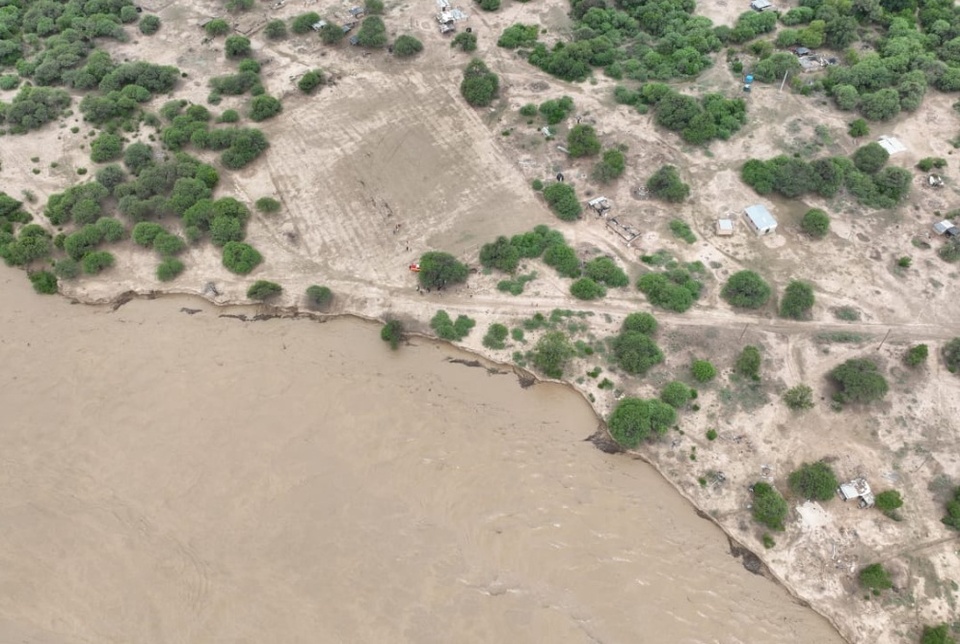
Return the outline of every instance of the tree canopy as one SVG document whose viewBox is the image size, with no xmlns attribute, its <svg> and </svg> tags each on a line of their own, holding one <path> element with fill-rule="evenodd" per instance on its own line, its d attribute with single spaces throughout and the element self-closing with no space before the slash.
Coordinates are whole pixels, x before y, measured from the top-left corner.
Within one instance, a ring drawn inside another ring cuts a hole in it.
<svg viewBox="0 0 960 644">
<path fill-rule="evenodd" d="M 823 460 L 813 463 L 804 463 L 796 470 L 789 475 L 788 482 L 791 489 L 797 494 L 806 499 L 825 501 L 832 499 L 839 484 L 833 470 Z"/>
<path fill-rule="evenodd" d="M 440 288 L 465 282 L 469 273 L 468 267 L 449 254 L 444 252 L 431 251 L 421 256 L 420 263 L 420 271 L 418 275 L 420 284 L 423 288 Z"/>
<path fill-rule="evenodd" d="M 665 434 L 676 421 L 676 411 L 670 405 L 659 400 L 650 400 L 635 398 L 625 398 L 620 401 L 609 419 L 608 424 L 611 434 L 620 445 L 627 448 L 633 448 L 652 434 L 661 435 Z"/>
<path fill-rule="evenodd" d="M 475 107 L 484 107 L 490 105 L 497 95 L 499 87 L 499 77 L 489 69 L 482 60 L 475 58 L 465 68 L 460 87 L 460 91 L 467 103 Z"/>
<path fill-rule="evenodd" d="M 837 392 L 833 397 L 838 403 L 866 403 L 882 399 L 887 393 L 889 389 L 888 383 L 880 372 L 877 364 L 868 359 L 858 358 L 849 359 L 835 368 L 828 375 L 837 387 Z"/>
<path fill-rule="evenodd" d="M 772 292 L 770 287 L 757 273 L 747 270 L 742 270 L 732 275 L 722 289 L 721 295 L 727 302 L 736 307 L 750 309 L 757 309 L 766 304 Z"/>
</svg>

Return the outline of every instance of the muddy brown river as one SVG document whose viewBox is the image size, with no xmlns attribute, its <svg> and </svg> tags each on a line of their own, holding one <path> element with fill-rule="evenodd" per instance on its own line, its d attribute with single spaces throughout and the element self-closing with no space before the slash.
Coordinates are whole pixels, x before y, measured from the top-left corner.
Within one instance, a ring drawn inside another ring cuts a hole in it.
<svg viewBox="0 0 960 644">
<path fill-rule="evenodd" d="M 373 326 L 350 320 L 241 322 L 195 300 L 179 298 L 131 302 L 115 311 L 34 295 L 22 273 L 3 268 L 0 275 L 0 641 L 32 643 L 481 643 L 840 643 L 829 624 L 769 580 L 749 573 L 729 553 L 728 540 L 644 463 L 601 452 L 585 440 L 597 427 L 592 411 L 578 396 L 554 384 L 521 389 L 515 376 L 449 362 L 467 355 L 420 339 L 391 353 Z"/>
</svg>

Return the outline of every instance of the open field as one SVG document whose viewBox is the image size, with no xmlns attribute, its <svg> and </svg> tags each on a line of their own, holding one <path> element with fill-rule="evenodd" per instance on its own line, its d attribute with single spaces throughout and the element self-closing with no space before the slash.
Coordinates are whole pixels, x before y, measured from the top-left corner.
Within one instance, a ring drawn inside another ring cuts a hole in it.
<svg viewBox="0 0 960 644">
<path fill-rule="evenodd" d="M 241 19 L 240 29 L 251 34 L 267 93 L 283 99 L 283 114 L 261 124 L 271 146 L 259 161 L 238 172 L 222 171 L 218 192 L 248 203 L 269 195 L 283 202 L 278 214 L 254 214 L 246 237 L 266 259 L 248 278 L 228 273 L 210 245 L 193 246 L 181 257 L 188 268 L 172 283 L 156 281 L 156 258 L 128 241 L 113 246 L 118 266 L 99 275 L 61 284 L 61 292 L 82 301 L 107 302 L 123 294 L 165 291 L 203 295 L 220 304 L 243 302 L 251 280 L 270 279 L 285 287 L 276 307 L 301 306 L 306 286 L 325 283 L 336 295 L 330 312 L 399 318 L 409 330 L 430 333 L 428 321 L 440 308 L 478 321 L 461 346 L 507 363 L 531 347 L 537 331 L 499 351 L 484 348 L 480 340 L 491 322 L 518 328 L 535 313 L 567 308 L 587 313 L 555 324 L 599 349 L 594 355 L 578 358 L 564 376 L 606 417 L 622 395 L 652 397 L 671 379 L 689 380 L 690 360 L 708 357 L 721 371 L 716 381 L 699 387 L 698 411 L 683 412 L 678 429 L 640 451 L 688 498 L 763 559 L 774 576 L 832 621 L 850 642 L 914 643 L 923 624 L 960 621 L 954 579 L 960 579 L 957 537 L 940 523 L 944 503 L 960 474 L 960 379 L 947 371 L 939 356 L 943 343 L 960 334 L 957 266 L 938 259 L 930 224 L 960 201 L 960 173 L 949 140 L 960 128 L 953 95 L 930 90 L 918 110 L 872 126 L 870 139 L 893 134 L 908 147 L 889 162 L 911 170 L 921 157 L 946 157 L 945 188 L 929 189 L 918 173 L 908 200 L 895 210 L 870 210 L 847 198 L 761 198 L 739 178 L 745 159 L 789 155 L 850 154 L 864 142 L 846 135 L 852 113 L 840 113 L 824 100 L 757 83 L 748 98 L 748 122 L 732 139 L 694 148 L 654 124 L 653 116 L 613 102 L 614 81 L 600 74 L 580 85 L 559 81 L 494 43 L 505 27 L 518 21 L 543 24 L 547 42 L 569 32 L 565 2 L 508 3 L 497 13 L 474 11 L 467 23 L 479 37 L 478 55 L 500 76 L 500 98 L 490 109 L 470 109 L 458 93 L 462 70 L 469 58 L 436 31 L 433 1 L 389 5 L 385 17 L 390 37 L 409 32 L 424 41 L 425 52 L 408 61 L 346 45 L 326 47 L 312 34 L 269 43 L 259 34 L 266 20 L 311 10 L 344 21 L 349 5 L 293 2 L 276 10 L 261 2 Z M 681 262 L 701 261 L 706 267 L 705 293 L 684 315 L 653 309 L 635 288 L 614 289 L 600 302 L 582 302 L 569 296 L 569 282 L 536 259 L 524 262 L 519 272 L 538 274 L 516 298 L 496 290 L 502 276 L 478 270 L 463 287 L 421 294 L 407 266 L 427 250 L 446 250 L 477 268 L 480 245 L 545 223 L 562 232 L 581 257 L 615 256 L 633 280 L 646 270 L 639 257 L 665 250 Z M 803 505 L 793 497 L 788 528 L 768 550 L 749 512 L 750 485 L 764 479 L 785 491 L 787 474 L 802 462 L 827 459 L 842 479 L 865 475 L 877 491 L 895 487 L 905 498 L 901 522 L 838 500 Z M 199 2 L 188 7 L 159 1 L 152 6 L 165 22 L 157 36 L 104 46 L 113 56 L 176 65 L 187 74 L 173 96 L 204 104 L 209 76 L 225 72 L 221 39 L 206 41 L 198 24 L 219 11 L 217 2 Z M 25 137 L 5 136 L 0 151 L 3 185 L 29 188 L 40 202 L 71 183 L 75 168 L 89 166 L 87 130 L 78 114 Z M 718 294 L 728 276 L 746 267 L 759 273 L 780 292 L 792 278 L 813 283 L 817 301 L 808 322 L 777 318 L 776 299 L 754 313 L 733 309 Z M 619 372 L 599 350 L 630 312 L 653 311 L 667 361 L 642 379 Z M 614 215 L 643 232 L 629 247 L 589 210 L 574 224 L 558 221 L 529 183 L 550 178 L 562 171 L 583 199 L 603 194 L 612 201 Z M 892 388 L 883 403 L 833 410 L 827 372 L 852 357 L 870 357 L 881 365 Z M 577 118 L 595 126 L 605 147 L 626 145 L 627 171 L 615 184 L 600 187 L 589 179 L 592 162 L 572 160 L 557 147 Z M 693 189 L 690 200 L 674 205 L 637 197 L 636 191 L 659 166 L 673 163 Z M 519 106 L 571 95 L 577 109 L 549 141 L 518 112 Z M 722 51 L 713 67 L 680 88 L 690 93 L 717 91 L 738 98 L 741 82 L 723 62 Z M 856 585 L 857 570 L 879 560 L 893 572 L 896 590 L 871 599 Z M 748 387 L 731 373 L 736 354 L 747 344 L 762 348 L 762 383 Z M 754 202 L 766 204 L 779 220 L 778 234 L 756 238 L 737 213 Z M 800 216 L 813 206 L 826 209 L 832 217 L 830 236 L 817 242 L 799 232 Z M 813 388 L 817 406 L 804 414 L 791 413 L 779 399 L 784 389 L 804 382 Z M 317 66 L 332 76 L 332 82 L 312 97 L 297 92 L 293 79 Z M 730 1 L 703 4 L 702 15 L 731 26 L 744 6 Z M 909 370 L 900 359 L 908 345 L 922 342 L 931 348 L 927 366 Z M 667 225 L 673 217 L 685 220 L 698 238 L 692 245 L 675 238 Z M 738 221 L 733 237 L 716 237 L 713 222 L 728 212 Z M 216 110 L 244 109 L 247 97 L 226 97 Z M 856 311 L 856 320 L 837 319 L 841 307 Z M 909 269 L 895 266 L 901 255 L 913 258 Z M 599 379 L 585 376 L 594 366 L 603 368 Z M 612 378 L 613 388 L 597 387 L 603 377 Z M 206 161 L 215 155 L 190 151 Z"/>
</svg>

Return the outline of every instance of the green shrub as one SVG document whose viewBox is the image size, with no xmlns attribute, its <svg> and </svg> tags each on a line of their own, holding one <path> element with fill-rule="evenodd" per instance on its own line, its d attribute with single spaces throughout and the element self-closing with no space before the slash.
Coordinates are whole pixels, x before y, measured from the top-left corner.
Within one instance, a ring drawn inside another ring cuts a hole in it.
<svg viewBox="0 0 960 644">
<path fill-rule="evenodd" d="M 90 146 L 91 154 L 90 153 L 91 160 L 97 163 L 102 163 L 115 160 L 122 156 L 123 142 L 119 135 L 110 133 L 103 133 L 91 142 Z"/>
<path fill-rule="evenodd" d="M 595 155 L 600 152 L 601 146 L 598 136 L 593 126 L 585 124 L 578 124 L 573 127 L 568 134 L 567 139 L 568 152 L 571 157 L 576 158 Z"/>
<path fill-rule="evenodd" d="M 904 354 L 903 359 L 906 364 L 911 367 L 916 367 L 926 362 L 928 355 L 928 346 L 925 344 L 918 344 L 909 348 Z"/>
<path fill-rule="evenodd" d="M 135 243 L 144 247 L 152 246 L 157 236 L 167 231 L 159 224 L 151 222 L 139 222 L 133 227 L 132 238 Z"/>
<path fill-rule="evenodd" d="M 952 499 L 948 500 L 946 506 L 947 514 L 940 520 L 943 524 L 955 530 L 960 530 L 960 486 L 954 489 Z"/>
<path fill-rule="evenodd" d="M 675 167 L 670 165 L 664 165 L 655 174 L 650 177 L 646 183 L 646 188 L 650 195 L 658 199 L 676 203 L 684 201 L 690 195 L 690 187 L 682 181 Z"/>
<path fill-rule="evenodd" d="M 505 348 L 505 341 L 508 336 L 508 329 L 504 324 L 495 323 L 490 325 L 482 341 L 483 346 L 495 350 L 501 350 Z"/>
<path fill-rule="evenodd" d="M 871 142 L 857 149 L 851 157 L 857 169 L 867 174 L 875 174 L 884 166 L 889 158 L 889 153 L 878 142 Z"/>
<path fill-rule="evenodd" d="M 774 547 L 776 542 L 772 536 L 768 533 L 764 533 L 762 536 L 762 543 L 766 549 L 770 549 Z"/>
<path fill-rule="evenodd" d="M 265 301 L 281 294 L 283 290 L 280 284 L 264 280 L 257 280 L 247 289 L 247 297 L 252 300 Z"/>
<path fill-rule="evenodd" d="M 420 257 L 420 271 L 418 275 L 420 285 L 425 288 L 439 288 L 465 282 L 469 273 L 469 268 L 448 253 L 434 251 L 426 253 Z"/>
<path fill-rule="evenodd" d="M 653 315 L 643 312 L 629 314 L 624 320 L 621 327 L 621 333 L 635 332 L 648 335 L 652 335 L 657 332 L 658 324 Z"/>
<path fill-rule="evenodd" d="M 939 169 L 944 167 L 948 164 L 945 159 L 940 157 L 925 157 L 918 162 L 916 166 L 919 169 L 924 172 L 929 172 L 934 169 Z"/>
<path fill-rule="evenodd" d="M 322 71 L 318 69 L 306 72 L 299 80 L 297 84 L 300 91 L 306 94 L 311 94 L 319 87 L 325 84 L 325 79 Z"/>
<path fill-rule="evenodd" d="M 296 16 L 291 23 L 291 31 L 295 34 L 300 35 L 308 33 L 312 30 L 312 25 L 320 21 L 321 17 L 315 12 L 309 12 Z"/>
<path fill-rule="evenodd" d="M 28 277 L 36 293 L 41 294 L 56 294 L 58 291 L 58 283 L 56 275 L 49 271 L 43 270 L 30 273 Z"/>
<path fill-rule="evenodd" d="M 103 217 L 98 219 L 95 225 L 98 229 L 104 241 L 111 242 L 117 242 L 124 238 L 126 230 L 122 223 L 116 219 L 108 217 Z"/>
<path fill-rule="evenodd" d="M 826 212 L 820 209 L 811 209 L 806 212 L 801 220 L 800 227 L 803 232 L 816 239 L 824 238 L 829 231 L 830 219 Z"/>
<path fill-rule="evenodd" d="M 960 260 L 960 238 L 954 238 L 944 243 L 938 251 L 938 256 L 946 262 L 953 263 Z"/>
<path fill-rule="evenodd" d="M 683 240 L 689 244 L 695 243 L 696 238 L 688 225 L 680 219 L 674 219 L 670 221 L 669 226 L 672 233 L 677 237 Z"/>
<path fill-rule="evenodd" d="M 83 256 L 81 262 L 84 273 L 91 275 L 97 274 L 106 269 L 114 265 L 114 257 L 111 253 L 104 251 L 92 251 Z"/>
<path fill-rule="evenodd" d="M 539 25 L 534 24 L 528 25 L 516 23 L 506 28 L 497 41 L 497 46 L 504 48 L 511 49 L 524 48 L 533 46 L 537 41 L 540 30 Z"/>
<path fill-rule="evenodd" d="M 735 372 L 747 378 L 756 381 L 760 379 L 759 372 L 761 364 L 761 355 L 759 349 L 754 346 L 748 345 L 743 348 L 735 363 Z"/>
<path fill-rule="evenodd" d="M 482 60 L 475 58 L 466 66 L 460 88 L 461 94 L 469 105 L 476 107 L 485 107 L 490 105 L 498 93 L 499 85 L 499 79 L 497 75 L 489 70 Z"/>
<path fill-rule="evenodd" d="M 225 5 L 227 10 L 232 13 L 236 13 L 249 10 L 254 6 L 254 0 L 227 0 Z"/>
<path fill-rule="evenodd" d="M 830 466 L 822 461 L 812 463 L 804 463 L 788 476 L 788 484 L 794 492 L 803 498 L 812 500 L 825 501 L 832 499 L 839 485 L 836 477 Z"/>
<path fill-rule="evenodd" d="M 138 25 L 140 32 L 146 35 L 153 35 L 161 28 L 161 21 L 159 17 L 151 14 L 142 18 Z"/>
<path fill-rule="evenodd" d="M 465 52 L 471 52 L 476 50 L 477 46 L 477 39 L 474 33 L 461 32 L 456 35 L 451 42 L 451 47 L 458 47 Z"/>
<path fill-rule="evenodd" d="M 577 198 L 575 190 L 571 185 L 561 182 L 557 182 L 546 186 L 543 190 L 544 198 L 551 209 L 562 221 L 573 221 L 579 218 L 582 211 L 582 207 Z"/>
<path fill-rule="evenodd" d="M 325 307 L 331 302 L 333 295 L 331 290 L 327 286 L 312 285 L 306 289 L 307 304 L 313 308 L 320 309 Z"/>
<path fill-rule="evenodd" d="M 951 373 L 956 373 L 960 367 L 960 337 L 952 339 L 943 346 L 942 353 L 946 366 Z"/>
<path fill-rule="evenodd" d="M 481 248 L 479 256 L 480 263 L 485 267 L 492 268 L 508 273 L 512 273 L 518 268 L 520 257 L 520 250 L 514 245 L 504 236 L 500 236 L 494 242 L 485 244 Z"/>
<path fill-rule="evenodd" d="M 808 386 L 804 384 L 800 384 L 788 389 L 783 395 L 783 399 L 788 408 L 794 411 L 801 411 L 812 408 L 814 405 L 812 393 L 812 389 Z"/>
<path fill-rule="evenodd" d="M 562 331 L 552 331 L 544 334 L 538 341 L 531 353 L 531 359 L 535 367 L 550 378 L 561 378 L 567 362 L 576 354 L 576 350 Z"/>
<path fill-rule="evenodd" d="M 612 288 L 617 288 L 629 285 L 629 279 L 625 272 L 620 268 L 612 258 L 608 257 L 598 257 L 584 264 L 584 274 L 589 278 L 596 282 L 601 283 Z"/>
<path fill-rule="evenodd" d="M 950 626 L 944 623 L 937 626 L 924 626 L 922 633 L 920 644 L 956 644 L 956 640 L 950 636 Z"/>
<path fill-rule="evenodd" d="M 629 449 L 637 447 L 641 441 L 653 434 L 660 436 L 666 433 L 676 420 L 676 412 L 674 408 L 667 404 L 658 400 L 647 400 L 635 398 L 624 398 L 618 404 L 608 421 L 609 430 L 614 439 L 622 446 Z"/>
<path fill-rule="evenodd" d="M 423 46 L 422 42 L 413 36 L 405 35 L 400 35 L 395 41 L 393 47 L 393 51 L 396 56 L 401 58 L 412 57 L 423 50 Z"/>
<path fill-rule="evenodd" d="M 880 591 L 894 587 L 888 573 L 880 563 L 874 563 L 861 569 L 858 575 L 858 579 L 862 587 L 869 590 Z"/>
<path fill-rule="evenodd" d="M 868 124 L 863 118 L 858 118 L 849 124 L 848 135 L 854 138 L 858 138 L 869 135 L 870 131 Z"/>
<path fill-rule="evenodd" d="M 126 181 L 126 174 L 119 165 L 113 164 L 104 167 L 99 170 L 96 175 L 96 181 L 106 189 L 111 190 L 118 185 Z"/>
<path fill-rule="evenodd" d="M 186 243 L 182 238 L 177 235 L 162 231 L 155 236 L 153 243 L 154 250 L 164 257 L 168 257 L 178 255 L 186 249 Z"/>
<path fill-rule="evenodd" d="M 235 35 L 231 35 L 225 39 L 225 52 L 227 57 L 236 59 L 248 57 L 251 52 L 251 44 L 249 39 L 243 36 Z"/>
<path fill-rule="evenodd" d="M 570 289 L 571 294 L 578 299 L 585 300 L 591 300 L 601 298 L 606 295 L 606 289 L 589 277 L 583 277 L 572 283 Z"/>
<path fill-rule="evenodd" d="M 705 435 L 708 441 L 715 441 L 718 436 L 717 430 L 713 429 L 708 429 Z"/>
<path fill-rule="evenodd" d="M 538 112 L 537 104 L 529 103 L 522 106 L 519 110 L 519 114 L 524 117 L 531 118 L 536 116 Z"/>
<path fill-rule="evenodd" d="M 364 7 L 366 14 L 382 14 L 384 11 L 384 5 L 383 0 L 365 0 Z"/>
<path fill-rule="evenodd" d="M 14 89 L 19 86 L 20 82 L 19 76 L 12 74 L 8 74 L 0 76 L 0 90 L 4 90 L 8 91 Z"/>
<path fill-rule="evenodd" d="M 626 168 L 626 159 L 623 153 L 617 149 L 610 149 L 603 152 L 601 161 L 596 164 L 593 169 L 591 175 L 594 180 L 604 184 L 610 183 L 622 176 Z"/>
<path fill-rule="evenodd" d="M 363 47 L 370 48 L 381 48 L 387 45 L 388 38 L 383 20 L 377 16 L 368 16 L 363 21 L 357 33 L 358 44 Z"/>
<path fill-rule="evenodd" d="M 281 203 L 277 200 L 271 197 L 261 197 L 255 202 L 255 206 L 260 213 L 271 214 L 278 212 L 281 207 Z"/>
<path fill-rule="evenodd" d="M 282 105 L 279 99 L 265 94 L 253 97 L 251 101 L 248 115 L 253 121 L 258 122 L 265 120 L 279 114 L 282 110 Z"/>
<path fill-rule="evenodd" d="M 662 352 L 655 342 L 648 335 L 633 331 L 629 331 L 620 334 L 613 341 L 613 351 L 618 365 L 627 373 L 637 375 L 643 375 L 652 367 L 663 362 L 664 357 Z"/>
<path fill-rule="evenodd" d="M 228 109 L 223 112 L 217 120 L 220 123 L 235 123 L 240 120 L 240 116 L 238 111 L 233 109 Z"/>
<path fill-rule="evenodd" d="M 812 287 L 805 282 L 794 280 L 785 289 L 780 308 L 780 316 L 797 320 L 807 318 L 810 310 L 814 303 L 814 296 Z"/>
<path fill-rule="evenodd" d="M 501 0 L 476 0 L 480 6 L 482 10 L 490 12 L 495 11 L 499 9 L 501 5 Z"/>
<path fill-rule="evenodd" d="M 675 409 L 681 409 L 685 407 L 690 399 L 691 393 L 690 389 L 685 383 L 677 381 L 672 381 L 665 386 L 661 392 L 660 399 Z"/>
<path fill-rule="evenodd" d="M 455 321 L 451 319 L 448 313 L 444 310 L 439 310 L 430 321 L 430 326 L 442 340 L 458 341 L 466 337 L 475 325 L 475 320 L 463 315 L 458 316 Z"/>
<path fill-rule="evenodd" d="M 849 359 L 829 372 L 829 376 L 836 385 L 838 390 L 833 399 L 840 403 L 865 403 L 882 399 L 887 393 L 889 388 L 888 384 L 875 363 L 867 359 Z"/>
<path fill-rule="evenodd" d="M 877 494 L 875 498 L 875 503 L 876 507 L 886 514 L 890 515 L 903 506 L 903 501 L 900 492 L 896 490 L 887 490 Z"/>
<path fill-rule="evenodd" d="M 236 274 L 244 275 L 249 273 L 258 265 L 262 262 L 262 255 L 255 249 L 247 244 L 235 241 L 231 241 L 224 244 L 223 251 L 222 262 L 225 268 Z"/>
<path fill-rule="evenodd" d="M 320 30 L 320 38 L 323 43 L 331 46 L 339 43 L 346 35 L 341 26 L 332 21 L 328 21 Z"/>
<path fill-rule="evenodd" d="M 63 280 L 71 280 L 76 278 L 80 275 L 81 269 L 80 265 L 76 260 L 69 258 L 65 258 L 55 262 L 53 269 L 56 276 Z"/>
<path fill-rule="evenodd" d="M 392 350 L 396 350 L 403 339 L 404 331 L 402 323 L 398 320 L 393 319 L 386 322 L 386 324 L 382 327 L 380 335 L 381 339 L 389 344 Z"/>
<path fill-rule="evenodd" d="M 556 243 L 549 246 L 544 253 L 543 258 L 544 263 L 554 268 L 562 277 L 576 278 L 581 275 L 580 262 L 575 250 L 563 243 Z"/>
<path fill-rule="evenodd" d="M 282 19 L 276 19 L 268 22 L 264 28 L 264 33 L 267 38 L 271 40 L 276 40 L 286 38 L 288 34 L 286 25 Z"/>
<path fill-rule="evenodd" d="M 174 279 L 182 273 L 185 267 L 182 261 L 174 257 L 166 257 L 161 261 L 156 270 L 156 275 L 158 280 L 164 282 L 170 281 Z"/>
<path fill-rule="evenodd" d="M 752 514 L 755 520 L 771 529 L 780 531 L 784 530 L 784 521 L 788 513 L 788 506 L 786 501 L 775 488 L 764 482 L 756 482 L 753 487 L 753 495 Z"/>
<path fill-rule="evenodd" d="M 694 360 L 691 364 L 691 374 L 697 382 L 704 383 L 711 381 L 716 377 L 716 369 L 708 360 Z"/>
<path fill-rule="evenodd" d="M 742 270 L 731 276 L 721 291 L 721 295 L 727 302 L 736 307 L 750 309 L 756 309 L 762 307 L 770 299 L 771 289 L 763 279 L 753 271 Z"/>
</svg>

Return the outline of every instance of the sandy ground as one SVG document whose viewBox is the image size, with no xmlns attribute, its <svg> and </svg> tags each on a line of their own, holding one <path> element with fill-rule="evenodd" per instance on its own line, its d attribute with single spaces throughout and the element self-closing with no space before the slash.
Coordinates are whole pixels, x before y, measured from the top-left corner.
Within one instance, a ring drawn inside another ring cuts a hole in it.
<svg viewBox="0 0 960 644">
<path fill-rule="evenodd" d="M 468 59 L 436 32 L 431 1 L 389 6 L 386 19 L 390 34 L 411 33 L 424 40 L 425 52 L 410 62 L 349 47 L 325 48 L 312 36 L 267 44 L 255 30 L 269 18 L 313 10 L 343 22 L 348 4 L 290 3 L 274 12 L 263 3 L 238 26 L 251 31 L 268 91 L 284 98 L 284 115 L 263 125 L 272 145 L 262 161 L 238 173 L 224 173 L 219 192 L 247 200 L 273 194 L 285 205 L 276 216 L 254 216 L 248 236 L 267 259 L 248 279 L 229 275 L 209 246 L 188 251 L 186 273 L 163 289 L 200 294 L 209 281 L 222 293 L 217 303 L 240 302 L 251 279 L 272 279 L 286 288 L 280 305 L 296 306 L 306 285 L 324 282 L 338 294 L 332 312 L 399 316 L 410 329 L 424 331 L 437 308 L 472 316 L 479 324 L 462 345 L 504 361 L 536 340 L 535 333 L 499 352 L 482 349 L 481 336 L 492 321 L 515 325 L 535 312 L 561 308 L 591 311 L 582 340 L 613 335 L 625 314 L 650 308 L 638 292 L 624 288 L 589 306 L 568 297 L 568 284 L 536 261 L 523 268 L 540 275 L 519 298 L 496 292 L 497 275 L 476 274 L 458 291 L 420 296 L 406 265 L 426 250 L 445 249 L 475 264 L 479 246 L 500 234 L 513 234 L 545 222 L 563 231 L 584 255 L 611 254 L 635 277 L 640 255 L 664 248 L 683 261 L 703 260 L 710 273 L 703 298 L 687 315 L 656 313 L 668 362 L 643 381 L 616 374 L 600 356 L 574 365 L 570 378 L 604 415 L 621 395 L 654 395 L 667 380 L 686 377 L 691 357 L 708 357 L 724 371 L 718 381 L 700 391 L 700 412 L 684 414 L 681 433 L 644 450 L 671 482 L 739 539 L 760 553 L 776 575 L 835 622 L 850 641 L 909 642 L 923 623 L 957 620 L 955 592 L 948 580 L 960 577 L 953 536 L 938 521 L 950 482 L 960 476 L 955 430 L 960 386 L 935 357 L 917 373 L 900 367 L 899 357 L 908 343 L 927 342 L 934 357 L 943 341 L 960 334 L 958 305 L 951 286 L 957 271 L 934 256 L 938 240 L 928 238 L 935 211 L 954 207 L 959 179 L 948 143 L 960 124 L 950 105 L 955 97 L 931 93 L 918 111 L 872 127 L 872 136 L 895 134 L 909 149 L 889 162 L 909 168 L 925 155 L 947 157 L 946 187 L 936 192 L 917 184 L 907 204 L 895 211 L 867 212 L 852 203 L 791 202 L 759 198 L 736 176 L 743 159 L 791 152 L 806 155 L 850 153 L 859 144 L 845 135 L 850 113 L 838 113 L 825 103 L 757 84 L 749 98 L 749 123 L 739 135 L 701 151 L 654 127 L 651 118 L 612 103 L 610 78 L 570 86 L 545 75 L 494 44 L 503 27 L 517 21 L 546 24 L 546 40 L 562 36 L 566 27 L 562 2 L 507 3 L 499 13 L 472 15 L 468 23 L 479 36 L 479 54 L 501 77 L 501 100 L 492 110 L 469 110 L 458 95 L 460 71 Z M 784 490 L 786 476 L 800 461 L 829 458 L 842 478 L 865 474 L 877 490 L 895 486 L 907 499 L 901 523 L 834 501 L 799 514 L 773 550 L 765 551 L 747 510 L 749 484 L 765 476 Z M 210 3 L 154 5 L 166 22 L 158 35 L 111 48 L 115 55 L 178 65 L 189 74 L 175 96 L 205 101 L 205 77 L 225 72 L 220 41 L 204 44 L 197 22 L 218 10 Z M 515 112 L 521 104 L 573 96 L 580 118 L 595 123 L 605 145 L 628 145 L 628 172 L 612 187 L 589 183 L 590 161 L 572 162 Z M 26 139 L 5 138 L 0 154 L 4 185 L 29 187 L 41 200 L 69 183 L 73 168 L 91 166 L 82 147 L 86 129 L 70 134 L 75 117 Z M 810 323 L 776 319 L 774 304 L 756 314 L 733 311 L 717 297 L 724 278 L 742 267 L 756 269 L 780 289 L 793 277 L 813 282 L 818 300 Z M 592 215 L 572 225 L 556 221 L 528 186 L 533 178 L 548 179 L 561 169 L 583 197 L 604 193 L 613 203 L 615 213 L 644 232 L 629 248 Z M 855 355 L 879 359 L 892 385 L 891 395 L 876 408 L 831 411 L 825 374 L 835 365 Z M 123 243 L 115 248 L 119 266 L 100 277 L 64 286 L 67 296 L 107 301 L 125 291 L 157 291 L 154 257 Z M 634 198 L 634 191 L 662 163 L 674 163 L 694 188 L 690 201 L 675 207 Z M 739 219 L 735 236 L 721 239 L 711 233 L 716 217 L 758 202 L 768 205 L 781 222 L 777 236 L 755 238 Z M 899 591 L 865 602 L 853 579 L 857 566 L 879 560 L 898 570 Z M 763 388 L 746 392 L 728 374 L 737 351 L 748 342 L 764 350 Z M 720 62 L 684 90 L 742 96 L 738 80 Z M 798 235 L 797 223 L 807 207 L 825 207 L 833 218 L 831 236 L 815 243 Z M 780 391 L 802 381 L 814 387 L 820 403 L 805 415 L 790 414 L 778 401 Z M 292 78 L 314 66 L 335 75 L 335 84 L 308 98 L 294 90 Z M 703 13 L 718 23 L 732 24 L 741 8 L 734 2 L 705 3 Z M 699 235 L 693 246 L 672 238 L 667 222 L 681 216 Z M 615 381 L 615 391 L 601 390 L 583 374 L 596 365 Z M 861 320 L 842 323 L 832 312 L 841 305 L 856 308 Z M 860 343 L 836 343 L 821 336 L 841 331 L 861 335 Z M 726 483 L 701 487 L 696 479 L 723 471 Z M 910 270 L 894 270 L 895 258 L 911 255 Z M 243 99 L 226 99 L 218 108 L 243 107 Z M 712 444 L 702 437 L 710 427 L 721 434 Z M 915 247 L 913 239 L 932 243 L 930 250 Z M 30 173 L 36 155 L 41 174 Z"/>
<path fill-rule="evenodd" d="M 7 411 L 0 439 L 4 456 L 0 476 L 0 563 L 5 571 L 0 603 L 0 640 L 51 644 L 143 642 L 516 642 L 840 643 L 829 624 L 771 581 L 751 574 L 730 556 L 721 530 L 696 516 L 653 469 L 627 456 L 603 454 L 583 439 L 597 428 L 591 408 L 564 387 L 547 383 L 523 389 L 512 371 L 465 367 L 472 355 L 418 339 L 393 354 L 377 337 L 377 326 L 350 321 L 273 320 L 249 324 L 217 315 L 250 313 L 249 309 L 222 311 L 194 298 L 133 301 L 119 309 L 72 306 L 57 298 L 36 299 L 18 272 L 0 269 L 0 355 L 8 367 L 0 378 L 0 403 Z"/>
</svg>

